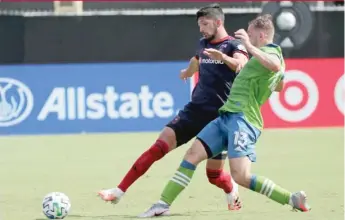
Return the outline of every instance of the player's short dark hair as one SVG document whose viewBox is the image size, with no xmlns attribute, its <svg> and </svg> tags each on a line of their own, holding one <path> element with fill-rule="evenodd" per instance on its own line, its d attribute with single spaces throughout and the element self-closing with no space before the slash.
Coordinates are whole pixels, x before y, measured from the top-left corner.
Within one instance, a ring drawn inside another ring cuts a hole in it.
<svg viewBox="0 0 345 220">
<path fill-rule="evenodd" d="M 273 30 L 274 32 L 274 25 L 272 20 L 273 20 L 271 15 L 269 14 L 264 14 L 256 17 L 256 18 L 249 22 L 249 25 L 253 25 L 256 28 L 265 30 L 269 31 Z"/>
<path fill-rule="evenodd" d="M 223 21 L 224 23 L 225 17 L 223 11 L 219 4 L 215 3 L 204 7 L 198 10 L 196 14 L 197 20 L 201 17 L 207 17 L 215 19 L 219 19 Z"/>
</svg>

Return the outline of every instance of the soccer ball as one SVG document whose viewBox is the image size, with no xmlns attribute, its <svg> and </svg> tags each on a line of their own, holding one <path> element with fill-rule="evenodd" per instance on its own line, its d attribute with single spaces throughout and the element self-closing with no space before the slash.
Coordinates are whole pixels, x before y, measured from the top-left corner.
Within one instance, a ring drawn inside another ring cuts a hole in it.
<svg viewBox="0 0 345 220">
<path fill-rule="evenodd" d="M 68 215 L 71 205 L 69 198 L 63 193 L 57 192 L 53 192 L 48 194 L 44 197 L 42 204 L 43 210 L 43 212 L 47 218 L 51 219 L 62 219 L 66 217 Z"/>
<path fill-rule="evenodd" d="M 297 20 L 294 14 L 288 11 L 285 11 L 278 15 L 278 16 L 276 20 L 277 25 L 279 28 L 280 29 L 284 31 L 289 31 L 293 29 L 296 25 Z"/>
</svg>

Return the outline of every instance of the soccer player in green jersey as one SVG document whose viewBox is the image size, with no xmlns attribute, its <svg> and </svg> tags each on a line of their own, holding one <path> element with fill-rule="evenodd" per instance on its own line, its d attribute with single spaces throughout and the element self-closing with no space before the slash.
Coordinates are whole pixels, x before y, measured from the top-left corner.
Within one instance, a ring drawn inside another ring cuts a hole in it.
<svg viewBox="0 0 345 220">
<path fill-rule="evenodd" d="M 191 147 L 187 152 L 180 166 L 174 176 L 166 186 L 162 194 L 159 202 L 155 204 L 148 210 L 138 217 L 152 217 L 162 215 L 168 215 L 170 206 L 177 197 L 190 182 L 197 165 L 204 160 L 214 157 L 224 150 L 228 150 L 228 155 L 231 174 L 235 181 L 242 186 L 258 193 L 262 194 L 275 201 L 283 205 L 291 205 L 293 209 L 305 212 L 311 210 L 307 203 L 307 197 L 304 191 L 292 193 L 276 184 L 271 180 L 265 177 L 251 174 L 251 163 L 256 161 L 255 148 L 255 144 L 260 135 L 263 128 L 263 121 L 260 108 L 268 99 L 273 92 L 281 90 L 285 65 L 281 49 L 278 45 L 273 44 L 274 30 L 274 26 L 270 15 L 263 15 L 258 17 L 249 23 L 248 32 L 242 29 L 236 32 L 235 36 L 240 39 L 252 57 L 244 67 L 234 81 L 232 89 L 227 101 L 219 110 L 220 116 L 208 124 L 197 136 L 197 138 Z"/>
</svg>

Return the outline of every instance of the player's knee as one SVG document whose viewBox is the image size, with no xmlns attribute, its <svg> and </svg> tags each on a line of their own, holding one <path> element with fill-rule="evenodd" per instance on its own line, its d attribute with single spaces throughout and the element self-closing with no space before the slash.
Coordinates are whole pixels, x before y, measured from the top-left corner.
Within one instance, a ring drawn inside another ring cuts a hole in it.
<svg viewBox="0 0 345 220">
<path fill-rule="evenodd" d="M 190 162 L 195 165 L 195 162 L 198 161 L 198 153 L 197 153 L 192 147 L 188 149 L 185 155 L 184 159 L 188 161 L 189 162 Z M 200 162 L 196 162 L 198 163 Z"/>
<path fill-rule="evenodd" d="M 169 146 L 165 141 L 158 139 L 152 147 L 147 150 L 149 151 L 147 151 L 151 156 L 154 160 L 158 160 L 164 157 L 169 151 Z"/>
<path fill-rule="evenodd" d="M 202 145 L 198 144 L 198 142 L 194 142 L 194 143 L 190 149 L 186 152 L 184 159 L 185 160 L 195 165 L 199 164 L 202 161 L 206 159 L 207 159 L 207 154 L 205 151 L 205 150 Z"/>
<path fill-rule="evenodd" d="M 159 136 L 158 140 L 162 140 L 163 141 L 168 145 L 168 151 L 170 151 L 176 148 L 177 144 L 176 136 L 175 132 L 172 128 L 168 127 L 165 127 Z"/>
<path fill-rule="evenodd" d="M 250 184 L 251 174 L 251 160 L 246 156 L 232 158 L 230 155 L 229 165 L 230 164 L 231 175 L 234 181 L 240 185 L 244 187 L 248 188 Z"/>
<path fill-rule="evenodd" d="M 206 174 L 209 182 L 212 184 L 216 185 L 217 183 L 217 181 L 220 177 L 222 173 L 221 170 L 216 170 L 206 169 Z"/>
</svg>

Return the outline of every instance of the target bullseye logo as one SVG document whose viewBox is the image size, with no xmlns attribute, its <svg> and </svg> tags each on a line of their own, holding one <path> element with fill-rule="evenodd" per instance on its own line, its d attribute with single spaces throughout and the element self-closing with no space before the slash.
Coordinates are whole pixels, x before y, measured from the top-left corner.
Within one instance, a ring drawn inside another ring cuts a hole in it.
<svg viewBox="0 0 345 220">
<path fill-rule="evenodd" d="M 285 121 L 292 122 L 299 122 L 304 120 L 311 116 L 311 115 L 316 109 L 318 104 L 319 98 L 319 93 L 317 85 L 313 79 L 306 73 L 298 70 L 290 70 L 286 72 L 284 83 L 285 82 L 283 91 L 279 93 L 275 92 L 271 95 L 269 102 L 273 112 L 280 118 Z"/>
<path fill-rule="evenodd" d="M 344 114 L 344 97 L 345 99 L 344 92 L 344 75 L 342 75 L 337 82 L 335 88 L 334 93 L 334 97 L 335 103 L 339 111 L 343 114 Z"/>
</svg>

